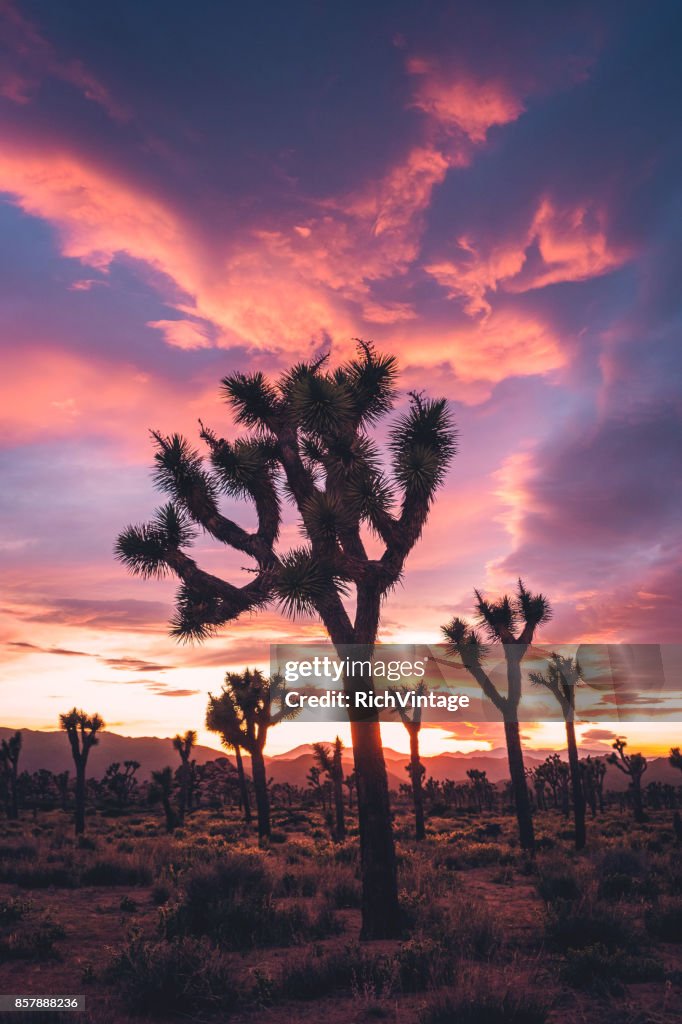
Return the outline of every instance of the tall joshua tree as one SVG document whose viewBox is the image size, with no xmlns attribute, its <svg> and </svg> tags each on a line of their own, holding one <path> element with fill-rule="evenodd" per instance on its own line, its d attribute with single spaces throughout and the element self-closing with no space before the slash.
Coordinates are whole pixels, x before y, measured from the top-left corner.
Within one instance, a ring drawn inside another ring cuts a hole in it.
<svg viewBox="0 0 682 1024">
<path fill-rule="evenodd" d="M 326 774 L 331 784 L 335 813 L 334 839 L 338 842 L 344 841 L 346 836 L 343 794 L 344 776 L 342 757 L 344 746 L 338 735 L 331 751 L 325 743 L 313 743 L 314 756 L 321 772 Z"/>
<path fill-rule="evenodd" d="M 287 709 L 284 702 L 285 685 L 281 676 L 275 676 L 269 679 L 256 669 L 252 671 L 247 668 L 243 674 L 227 672 L 222 692 L 216 697 L 210 694 L 206 718 L 206 725 L 208 729 L 219 733 L 226 745 L 239 745 L 251 755 L 252 771 L 257 810 L 259 841 L 264 842 L 270 837 L 270 816 L 267 778 L 263 753 L 269 729 L 283 720 L 295 716 L 298 712 Z"/>
<path fill-rule="evenodd" d="M 178 753 L 180 757 L 180 822 L 184 822 L 185 813 L 192 811 L 191 800 L 191 777 L 190 758 L 193 747 L 196 743 L 197 735 L 194 730 L 187 730 L 184 735 L 177 734 L 172 741 L 173 747 Z"/>
<path fill-rule="evenodd" d="M 296 365 L 272 383 L 261 372 L 232 374 L 223 380 L 224 395 L 247 434 L 231 443 L 201 424 L 201 436 L 207 447 L 209 465 L 185 438 L 154 433 L 156 482 L 172 498 L 147 525 L 128 527 L 117 541 L 117 555 L 132 571 L 144 577 L 175 573 L 181 581 L 172 633 L 177 638 L 202 640 L 242 614 L 275 603 L 289 615 L 312 614 L 320 618 L 342 659 L 351 648 L 359 663 L 371 658 L 377 636 L 383 599 L 402 577 L 406 559 L 421 534 L 437 490 L 455 451 L 455 435 L 445 401 L 411 394 L 408 409 L 389 430 L 387 473 L 369 429 L 391 411 L 396 394 L 397 365 L 394 357 L 376 353 L 371 346 L 360 342 L 356 355 L 332 371 L 326 368 L 326 359 Z M 357 783 L 363 885 L 362 930 L 364 938 L 392 937 L 401 931 L 387 776 L 377 714 L 354 710 L 350 715 Z M 202 570 L 186 552 L 199 526 L 214 539 L 254 560 L 253 577 L 241 588 Z M 294 503 L 306 540 L 303 546 L 280 552 L 281 493 Z M 258 528 L 249 533 L 220 512 L 220 493 L 254 503 Z M 357 673 L 344 676 L 344 688 L 351 698 L 356 689 L 371 690 L 372 681 Z M 381 554 L 372 558 L 362 537 L 368 528 L 382 544 Z M 343 600 L 354 589 L 356 601 L 353 616 Z"/>
<path fill-rule="evenodd" d="M 10 820 L 19 818 L 18 801 L 18 789 L 17 785 L 18 775 L 18 766 L 22 743 L 22 735 L 20 731 L 16 731 L 8 740 L 3 739 L 0 745 L 0 772 L 4 779 L 6 794 L 6 805 L 7 816 Z"/>
<path fill-rule="evenodd" d="M 71 749 L 76 771 L 75 788 L 75 809 L 74 822 L 76 835 L 83 834 L 85 829 L 86 775 L 86 765 L 91 750 L 98 742 L 97 733 L 105 727 L 105 723 L 98 714 L 89 716 L 84 711 L 74 708 L 70 711 L 60 715 L 60 726 L 67 734 Z"/>
<path fill-rule="evenodd" d="M 426 771 L 420 760 L 419 737 L 422 721 L 422 708 L 415 699 L 414 706 L 411 710 L 398 703 L 397 707 L 402 722 L 408 733 L 410 745 L 410 760 L 406 768 L 410 779 L 415 819 L 415 839 L 420 841 L 425 839 L 425 823 L 423 793 L 423 779 Z M 425 694 L 428 689 L 422 680 L 411 692 L 406 687 L 402 688 L 403 693 L 412 692 L 419 696 Z"/>
<path fill-rule="evenodd" d="M 584 848 L 586 840 L 586 827 L 585 822 L 586 804 L 575 730 L 575 701 L 576 689 L 581 679 L 581 671 L 579 663 L 571 658 L 556 653 L 552 653 L 545 673 L 530 672 L 530 679 L 534 684 L 545 687 L 559 703 L 565 722 L 574 816 L 575 847 L 578 851 Z"/>
<path fill-rule="evenodd" d="M 626 739 L 618 737 L 612 745 L 614 752 L 607 757 L 608 763 L 613 765 L 630 778 L 630 789 L 632 796 L 632 802 L 634 818 L 639 824 L 647 820 L 643 807 L 641 784 L 641 780 L 648 767 L 648 762 L 641 753 L 625 754 L 625 748 L 627 744 Z"/>
<path fill-rule="evenodd" d="M 533 853 L 535 842 L 530 800 L 525 772 L 518 717 L 518 709 L 521 697 L 521 662 L 539 626 L 552 616 L 548 599 L 540 594 L 531 594 L 519 578 L 516 594 L 512 597 L 506 595 L 497 601 L 488 601 L 476 590 L 476 609 L 479 621 L 490 641 L 503 644 L 507 678 L 507 696 L 499 692 L 484 669 L 483 662 L 486 646 L 478 632 L 458 617 L 442 628 L 448 653 L 459 656 L 465 668 L 479 684 L 484 694 L 503 716 L 510 773 L 522 848 Z"/>
</svg>

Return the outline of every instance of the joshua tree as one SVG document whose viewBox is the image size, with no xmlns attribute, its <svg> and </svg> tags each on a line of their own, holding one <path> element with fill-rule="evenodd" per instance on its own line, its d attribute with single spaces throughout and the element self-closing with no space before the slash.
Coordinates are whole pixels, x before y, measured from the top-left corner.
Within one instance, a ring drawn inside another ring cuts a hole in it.
<svg viewBox="0 0 682 1024">
<path fill-rule="evenodd" d="M 18 774 L 18 765 L 22 744 L 22 736 L 20 731 L 16 731 L 8 740 L 3 739 L 0 745 L 0 774 L 3 778 L 6 795 L 6 812 L 9 819 L 14 820 L 19 817 L 17 784 Z"/>
<path fill-rule="evenodd" d="M 223 736 L 222 743 L 225 748 L 234 752 L 238 783 L 238 792 L 239 810 L 244 814 L 244 821 L 249 825 L 252 821 L 251 804 L 240 745 L 236 736 L 234 741 L 229 741 Z"/>
<path fill-rule="evenodd" d="M 608 756 L 608 763 L 612 764 L 630 778 L 630 787 L 634 818 L 639 824 L 647 820 L 643 809 L 641 785 L 641 780 L 648 767 L 648 763 L 646 759 L 641 753 L 625 754 L 626 740 L 618 737 L 612 745 L 614 752 Z"/>
<path fill-rule="evenodd" d="M 353 794 L 356 788 L 356 778 L 355 771 L 352 771 L 344 777 L 344 784 L 348 791 L 348 804 L 349 810 L 353 810 Z"/>
<path fill-rule="evenodd" d="M 337 735 L 332 751 L 324 743 L 313 743 L 314 755 L 321 772 L 326 774 L 331 784 L 335 811 L 335 818 L 334 839 L 338 842 L 344 841 L 346 836 L 343 796 L 344 773 L 343 771 L 342 754 L 344 747 L 341 739 Z"/>
<path fill-rule="evenodd" d="M 122 770 L 120 762 L 114 762 L 107 768 L 103 781 L 104 786 L 109 790 L 119 807 L 124 807 L 129 803 L 137 786 L 135 775 L 140 767 L 140 763 L 133 760 L 126 760 Z"/>
<path fill-rule="evenodd" d="M 76 771 L 75 790 L 75 812 L 74 819 L 76 836 L 84 833 L 85 827 L 86 780 L 85 772 L 90 751 L 98 742 L 97 733 L 105 727 L 105 723 L 98 714 L 90 716 L 83 711 L 74 707 L 71 711 L 60 715 L 60 726 L 67 734 L 71 749 Z"/>
<path fill-rule="evenodd" d="M 187 730 L 184 735 L 177 734 L 172 740 L 173 747 L 178 753 L 180 757 L 180 820 L 183 824 L 186 811 L 191 813 L 191 778 L 190 757 L 192 749 L 196 743 L 197 735 L 194 730 Z"/>
<path fill-rule="evenodd" d="M 425 839 L 425 828 L 423 794 L 423 779 L 426 771 L 420 760 L 419 737 L 422 721 L 422 709 L 417 699 L 411 711 L 404 707 L 398 702 L 397 707 L 401 720 L 408 733 L 410 745 L 410 761 L 406 768 L 410 779 L 415 819 L 415 839 L 419 841 Z M 403 695 L 412 692 L 419 697 L 427 693 L 427 688 L 425 682 L 421 681 L 411 691 L 406 687 L 401 688 Z"/>
<path fill-rule="evenodd" d="M 479 811 L 485 807 L 489 811 L 492 806 L 492 788 L 485 770 L 469 769 L 466 773 L 471 783 L 472 789 L 476 802 L 476 806 Z"/>
<path fill-rule="evenodd" d="M 276 603 L 288 615 L 313 614 L 321 619 L 340 656 L 365 664 L 372 659 L 384 599 L 401 578 L 408 555 L 422 533 L 435 495 L 455 451 L 455 436 L 445 401 L 411 394 L 408 410 L 389 431 L 390 479 L 381 465 L 379 450 L 368 430 L 391 410 L 395 398 L 397 367 L 394 357 L 379 355 L 369 344 L 359 343 L 357 355 L 330 372 L 324 359 L 296 365 L 272 384 L 262 373 L 234 373 L 223 380 L 224 395 L 248 434 L 230 443 L 201 424 L 201 436 L 208 448 L 210 467 L 185 438 L 154 433 L 157 484 L 172 497 L 148 525 L 128 527 L 117 541 L 117 555 L 132 571 L 144 577 L 174 573 L 182 580 L 172 634 L 178 638 L 203 640 L 240 615 Z M 362 933 L 365 938 L 394 937 L 401 929 L 387 775 L 377 714 L 355 709 L 349 713 L 356 770 L 363 884 Z M 202 570 L 186 552 L 199 525 L 214 539 L 255 560 L 254 576 L 241 588 Z M 295 503 L 307 544 L 283 553 L 276 547 L 280 529 L 282 492 Z M 257 531 L 249 533 L 219 511 L 219 493 L 254 502 L 258 523 Z M 352 707 L 354 690 L 372 688 L 371 672 L 347 672 L 343 682 Z M 370 557 L 362 537 L 368 527 L 384 547 L 380 557 Z M 354 620 L 342 598 L 355 588 Z"/>
<path fill-rule="evenodd" d="M 152 785 L 149 793 L 150 801 L 161 800 L 166 820 L 166 831 L 170 833 L 179 825 L 179 819 L 171 803 L 171 797 L 173 785 L 173 771 L 169 765 L 161 770 L 153 771 L 151 775 Z"/>
<path fill-rule="evenodd" d="M 521 696 L 521 660 L 532 642 L 537 628 L 551 617 L 549 601 L 542 594 L 532 595 L 519 578 L 516 596 L 511 598 L 506 595 L 495 602 L 486 601 L 476 589 L 476 608 L 480 622 L 491 642 L 502 642 L 507 672 L 507 695 L 503 696 L 494 685 L 483 666 L 483 658 L 486 648 L 478 633 L 459 618 L 455 618 L 442 629 L 449 653 L 459 656 L 465 668 L 479 684 L 484 694 L 503 716 L 510 772 L 522 848 L 533 853 L 535 844 L 530 799 L 526 780 L 518 718 L 518 709 Z"/>
<path fill-rule="evenodd" d="M 579 663 L 571 658 L 552 652 L 546 673 L 530 672 L 530 678 L 533 683 L 544 687 L 552 694 L 559 704 L 565 721 L 569 765 L 573 803 L 575 838 L 575 847 L 578 851 L 584 848 L 586 840 L 586 829 L 585 820 L 586 804 L 575 730 L 575 701 L 576 689 L 581 678 L 581 671 Z"/>
<path fill-rule="evenodd" d="M 325 789 L 321 782 L 322 770 L 316 765 L 312 765 L 305 779 L 315 798 L 319 794 L 323 817 L 326 809 L 325 796 Z"/>
<path fill-rule="evenodd" d="M 682 771 L 682 754 L 679 747 L 675 747 L 670 749 L 669 761 L 670 765 Z"/>
<path fill-rule="evenodd" d="M 205 724 L 209 730 L 219 733 L 226 744 L 233 746 L 237 744 L 250 754 L 258 820 L 259 842 L 264 843 L 270 836 L 270 818 L 267 780 L 263 753 L 269 728 L 284 720 L 295 716 L 295 711 L 287 710 L 284 702 L 285 686 L 282 676 L 274 676 L 269 680 L 256 669 L 252 671 L 247 668 L 242 674 L 227 672 L 221 695 L 214 697 L 210 694 Z"/>
</svg>

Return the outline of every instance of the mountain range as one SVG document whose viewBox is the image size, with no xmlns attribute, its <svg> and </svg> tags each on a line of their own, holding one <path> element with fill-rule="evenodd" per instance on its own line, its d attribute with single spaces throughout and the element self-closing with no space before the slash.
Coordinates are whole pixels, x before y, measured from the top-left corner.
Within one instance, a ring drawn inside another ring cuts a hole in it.
<svg viewBox="0 0 682 1024">
<path fill-rule="evenodd" d="M 98 743 L 91 751 L 88 763 L 88 776 L 101 777 L 110 763 L 115 761 L 136 760 L 142 765 L 137 776 L 142 780 L 149 778 L 151 772 L 176 763 L 178 758 L 169 738 L 147 737 L 127 737 L 111 732 L 102 732 Z M 495 748 L 491 750 L 476 750 L 466 753 L 441 753 L 431 756 L 421 756 L 427 775 L 437 780 L 466 781 L 468 770 L 486 771 L 489 781 L 496 783 L 509 778 L 505 748 Z M 74 769 L 65 733 L 58 731 L 42 731 L 23 729 L 20 769 L 32 772 L 42 768 L 57 772 Z M 312 744 L 303 744 L 287 752 L 266 758 L 268 776 L 276 783 L 285 783 L 305 787 L 307 774 L 315 763 Z M 681 773 L 670 765 L 665 757 L 650 758 L 644 782 L 657 781 L 679 785 L 682 781 Z M 406 769 L 409 757 L 386 747 L 384 751 L 390 787 L 396 789 L 408 780 Z M 225 755 L 210 747 L 198 745 L 193 748 L 193 755 L 199 765 Z M 619 791 L 627 788 L 628 780 L 620 771 L 610 768 L 606 787 Z M 555 750 L 534 750 L 525 752 L 526 767 L 533 768 Z M 345 750 L 344 763 L 346 772 L 352 771 L 352 750 Z M 0 740 L 8 738 L 15 730 L 0 727 Z M 582 753 L 607 753 L 604 749 L 589 748 Z M 558 751 L 564 759 L 566 751 Z"/>
</svg>

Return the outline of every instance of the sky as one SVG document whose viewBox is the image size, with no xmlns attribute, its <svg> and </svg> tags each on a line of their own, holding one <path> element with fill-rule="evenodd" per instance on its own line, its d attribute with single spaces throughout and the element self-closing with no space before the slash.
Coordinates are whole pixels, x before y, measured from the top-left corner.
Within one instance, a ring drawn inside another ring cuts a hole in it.
<svg viewBox="0 0 682 1024">
<path fill-rule="evenodd" d="M 474 586 L 493 596 L 510 589 L 518 575 L 550 597 L 555 611 L 542 642 L 678 643 L 682 598 L 679 346 L 681 183 L 679 4 L 429 2 L 204 4 L 0 0 L 0 342 L 2 346 L 0 552 L 2 562 L 0 714 L 4 725 L 54 729 L 59 713 L 75 704 L 101 713 L 112 730 L 131 735 L 165 735 L 202 726 L 207 692 L 219 690 L 224 670 L 267 661 L 268 643 L 323 636 L 315 622 L 289 623 L 273 611 L 237 623 L 201 647 L 179 647 L 166 635 L 174 584 L 131 579 L 113 557 L 115 536 L 127 523 L 146 520 L 157 502 L 150 477 L 149 428 L 197 437 L 199 417 L 230 439 L 238 435 L 219 393 L 219 379 L 234 369 L 274 372 L 323 352 L 342 360 L 359 336 L 398 356 L 402 368 L 400 408 L 410 387 L 448 398 L 460 433 L 460 449 L 400 588 L 384 607 L 382 639 L 436 641 L 442 622 L 471 612 Z M 494 746 L 494 730 L 467 724 L 432 731 L 425 750 Z M 244 561 L 203 537 L 195 557 L 238 582 Z M 661 751 L 680 739 L 673 727 L 646 723 L 627 730 L 642 749 Z M 272 732 L 272 750 L 285 750 L 310 737 L 301 723 Z M 528 726 L 528 745 L 560 744 L 559 726 Z M 253 515 L 228 503 L 227 512 L 250 527 Z M 298 525 L 291 516 L 282 543 L 296 543 Z M 386 742 L 406 746 L 396 725 Z"/>
</svg>

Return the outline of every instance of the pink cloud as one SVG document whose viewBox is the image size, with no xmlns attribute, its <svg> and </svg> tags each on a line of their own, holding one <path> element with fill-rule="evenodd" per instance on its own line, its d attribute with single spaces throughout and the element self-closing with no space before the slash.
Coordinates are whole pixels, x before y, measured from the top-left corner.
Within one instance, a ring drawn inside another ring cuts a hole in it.
<svg viewBox="0 0 682 1024">
<path fill-rule="evenodd" d="M 419 79 L 411 105 L 424 112 L 446 130 L 456 129 L 469 138 L 471 142 L 478 144 L 485 142 L 488 130 L 494 126 L 507 124 L 517 119 L 524 110 L 523 104 L 506 83 L 495 79 L 476 81 L 471 75 L 440 70 L 434 61 L 413 56 L 408 62 L 407 67 L 409 73 Z"/>
<path fill-rule="evenodd" d="M 72 86 L 88 100 L 103 108 L 113 120 L 121 122 L 129 120 L 129 113 L 113 96 L 103 83 L 80 61 L 62 56 L 41 32 L 34 23 L 27 18 L 8 0 L 4 0 L 0 5 L 0 39 L 9 55 L 0 71 L 0 95 L 22 105 L 28 102 L 44 80 L 52 78 L 65 82 Z"/>
<path fill-rule="evenodd" d="M 494 240 L 487 243 L 466 235 L 456 238 L 457 254 L 456 259 L 444 259 L 427 264 L 424 268 L 447 292 L 450 299 L 462 298 L 464 311 L 471 316 L 488 316 L 492 311 L 492 294 L 500 289 L 512 293 L 521 293 L 561 282 L 580 281 L 603 275 L 623 265 L 632 255 L 631 250 L 610 243 L 607 236 L 607 215 L 605 209 L 588 202 L 562 208 L 549 198 L 543 197 L 538 203 L 530 221 L 517 237 L 506 241 Z M 536 245 L 539 259 L 533 257 L 532 249 Z"/>
</svg>

